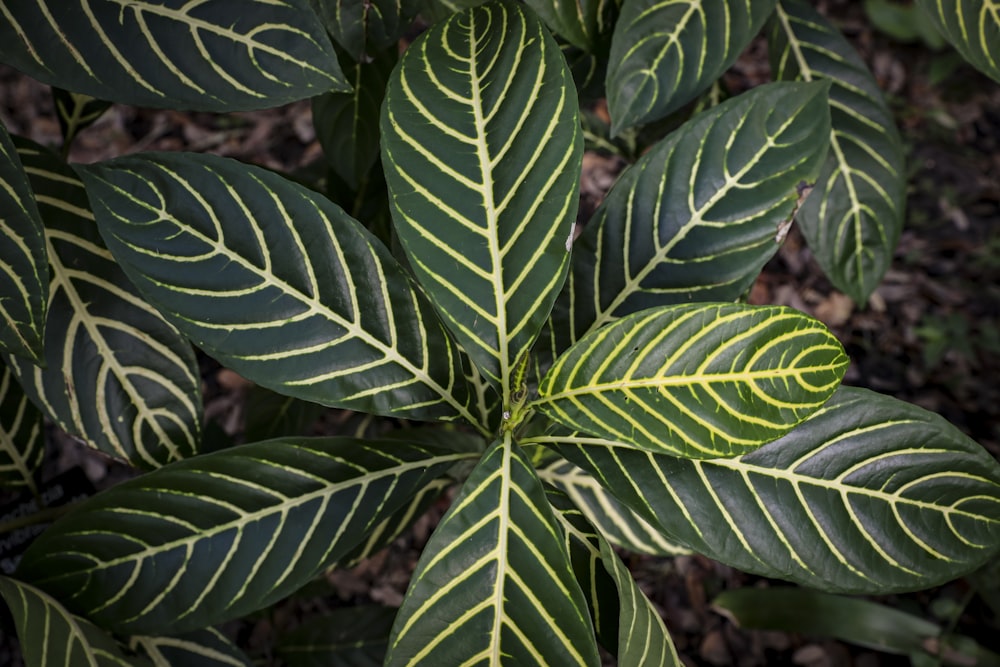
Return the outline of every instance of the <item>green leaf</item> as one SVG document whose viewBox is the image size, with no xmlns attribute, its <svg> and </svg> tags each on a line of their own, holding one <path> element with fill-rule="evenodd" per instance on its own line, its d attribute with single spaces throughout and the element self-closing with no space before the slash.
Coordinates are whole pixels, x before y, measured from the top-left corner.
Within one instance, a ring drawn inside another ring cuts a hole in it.
<svg viewBox="0 0 1000 667">
<path fill-rule="evenodd" d="M 356 547 L 372 528 L 391 515 L 456 462 L 470 457 L 405 443 L 332 437 L 328 438 L 288 438 L 240 446 L 182 461 L 119 485 L 99 494 L 53 525 L 28 548 L 17 574 L 47 591 L 98 624 L 128 634 L 177 634 L 245 615 L 285 597 Z"/>
<path fill-rule="evenodd" d="M 394 46 L 409 26 L 417 10 L 417 0 L 315 0 L 324 23 L 334 39 L 355 62 L 368 63 L 374 55 L 390 46 Z"/>
<path fill-rule="evenodd" d="M 905 180 L 903 146 L 890 111 L 872 74 L 868 71 L 857 52 L 831 24 L 803 0 L 781 0 L 769 35 L 772 69 L 778 79 L 830 80 L 831 129 L 829 155 L 812 191 L 795 216 L 818 262 L 835 286 L 860 304 L 866 302 L 888 268 L 903 225 Z"/>
<path fill-rule="evenodd" d="M 832 396 L 849 363 L 840 343 L 821 323 L 787 307 L 758 307 L 734 304 L 693 304 L 640 311 L 587 335 L 556 361 L 539 386 L 539 398 L 530 405 L 564 426 L 649 451 L 695 458 L 730 456 L 748 452 L 785 434 Z"/>
<path fill-rule="evenodd" d="M 516 364 L 533 342 L 565 277 L 568 261 L 568 238 L 577 209 L 582 143 L 572 79 L 557 44 L 530 11 L 512 2 L 496 1 L 462 12 L 431 28 L 406 50 L 388 85 L 382 118 L 382 151 L 395 226 L 411 265 L 456 337 L 483 372 L 503 391 L 504 407 L 510 406 L 508 381 Z"/>
<path fill-rule="evenodd" d="M 553 0 L 527 0 L 526 4 L 531 7 L 548 26 L 551 30 L 575 46 L 587 52 L 601 51 L 603 46 L 606 54 L 607 42 L 617 16 L 621 0 L 575 0 L 571 1 Z"/>
<path fill-rule="evenodd" d="M 11 578 L 0 576 L 0 593 L 11 612 L 17 632 L 22 654 L 28 667 L 135 667 L 148 664 L 143 660 L 125 656 L 115 641 L 87 620 L 70 614 L 57 600 L 34 587 Z"/>
<path fill-rule="evenodd" d="M 0 363 L 0 485 L 7 487 L 25 486 L 37 493 L 33 474 L 41 464 L 44 453 L 44 441 L 42 415 L 30 402 L 15 379 L 14 375 L 6 365 Z"/>
<path fill-rule="evenodd" d="M 202 417 L 200 384 L 195 357 L 188 342 L 151 306 L 141 299 L 103 244 L 89 207 L 83 184 L 69 166 L 36 144 L 18 139 L 18 150 L 36 195 L 45 228 L 52 279 L 46 330 L 44 369 L 12 357 L 6 359 L 32 401 L 64 430 L 85 440 L 90 446 L 143 467 L 153 467 L 191 455 L 198 447 Z"/>
<path fill-rule="evenodd" d="M 393 628 L 386 665 L 418 665 L 499 664 L 600 665 L 600 661 L 583 594 L 573 575 L 557 521 L 531 464 L 507 433 L 486 452 L 428 542 Z"/>
<path fill-rule="evenodd" d="M 0 123 L 0 222 L 0 348 L 38 364 L 42 360 L 44 327 L 49 289 L 48 270 L 42 222 L 29 181 L 6 128 Z"/>
<path fill-rule="evenodd" d="M 775 6 L 774 0 L 625 0 L 613 33 L 606 83 L 613 136 L 630 127 L 662 118 L 683 106 L 709 87 L 733 62 L 759 31 Z"/>
<path fill-rule="evenodd" d="M 591 475 L 564 459 L 555 459 L 536 471 L 540 479 L 566 494 L 578 511 L 613 545 L 638 553 L 662 556 L 673 556 L 692 553 L 688 549 L 669 540 L 659 527 L 652 524 L 620 502 Z"/>
<path fill-rule="evenodd" d="M 781 225 L 790 218 L 796 204 L 798 184 L 816 178 L 825 157 L 829 125 L 826 83 L 763 85 L 719 105 L 680 127 L 624 172 L 574 244 L 572 266 L 566 285 L 556 302 L 548 328 L 548 359 L 554 358 L 582 336 L 620 317 L 646 308 L 698 301 L 734 301 L 744 293 L 779 247 L 776 236 Z"/>
<path fill-rule="evenodd" d="M 698 461 L 648 454 L 594 439 L 552 439 L 559 452 L 594 476 L 623 502 L 689 548 L 742 570 L 835 592 L 880 593 L 928 588 L 964 574 L 996 557 L 1000 547 L 1000 466 L 988 453 L 940 417 L 911 405 L 866 390 L 844 387 L 808 420 L 781 439 L 739 458 Z"/>
<path fill-rule="evenodd" d="M 918 0 L 918 4 L 929 16 L 944 36 L 970 64 L 1000 83 L 1000 9 L 995 0 L 967 0 L 944 2 L 940 0 Z"/>
<path fill-rule="evenodd" d="M 348 65 L 345 69 L 345 74 L 353 89 L 347 93 L 329 93 L 313 98 L 312 104 L 313 120 L 318 138 L 323 148 L 327 160 L 334 171 L 353 190 L 357 191 L 367 173 L 375 163 L 379 154 L 379 111 L 388 77 L 397 58 L 395 51 L 382 51 L 368 62 Z"/>
<path fill-rule="evenodd" d="M 277 654 L 288 667 L 327 667 L 331 665 L 341 665 L 353 667 L 381 667 L 387 647 L 389 636 L 396 613 L 396 609 L 373 605 L 334 609 L 331 613 L 309 618 L 296 628 L 281 635 L 275 648 Z"/>
<path fill-rule="evenodd" d="M 58 88 L 52 88 L 53 100 L 57 117 L 63 134 L 63 155 L 68 154 L 68 147 L 79 133 L 100 118 L 111 105 L 108 101 L 96 99 L 88 95 L 68 91 Z"/>
<path fill-rule="evenodd" d="M 414 419 L 465 419 L 477 425 L 466 379 L 470 366 L 437 319 L 435 313 L 387 250 L 345 213 L 322 196 L 266 170 L 211 155 L 152 153 L 77 168 L 85 180 L 104 239 L 140 292 L 200 347 L 242 376 L 281 393 L 327 405 Z"/>
<path fill-rule="evenodd" d="M 244 437 L 247 443 L 285 436 L 309 435 L 309 430 L 326 410 L 324 406 L 276 393 L 255 385 L 247 393 L 244 411 Z"/>
<path fill-rule="evenodd" d="M 130 638 L 130 646 L 133 650 L 140 649 L 149 657 L 155 667 L 251 667 L 251 660 L 224 635 L 213 627 L 176 636 L 134 636 Z"/>
<path fill-rule="evenodd" d="M 206 0 L 192 3 L 185 0 L 141 0 L 92 2 L 81 0 L 41 0 L 34 2 L 5 3 L 0 9 L 0 43 L 4 44 L 2 60 L 41 82 L 101 99 L 139 106 L 210 111 L 235 111 L 273 107 L 331 90 L 348 90 L 331 44 L 307 0 L 245 0 L 234 13 L 234 4 L 227 0 Z"/>
</svg>

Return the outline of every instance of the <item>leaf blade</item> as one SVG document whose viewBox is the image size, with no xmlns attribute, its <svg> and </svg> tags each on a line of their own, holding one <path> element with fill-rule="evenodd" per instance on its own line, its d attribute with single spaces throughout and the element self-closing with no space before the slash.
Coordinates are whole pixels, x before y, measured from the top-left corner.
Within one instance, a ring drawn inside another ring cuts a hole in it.
<svg viewBox="0 0 1000 667">
<path fill-rule="evenodd" d="M 919 0 L 918 5 L 923 9 L 943 35 L 962 55 L 966 60 L 995 81 L 1000 82 L 1000 12 L 995 3 L 988 0 L 965 0 L 961 2 L 943 3 L 939 0 Z"/>
</svg>

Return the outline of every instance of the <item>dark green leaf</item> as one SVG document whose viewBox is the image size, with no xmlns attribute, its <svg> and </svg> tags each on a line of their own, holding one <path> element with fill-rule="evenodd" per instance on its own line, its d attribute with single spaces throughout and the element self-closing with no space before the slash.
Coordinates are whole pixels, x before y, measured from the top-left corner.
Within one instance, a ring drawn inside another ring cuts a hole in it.
<svg viewBox="0 0 1000 667">
<path fill-rule="evenodd" d="M 247 443 L 285 436 L 310 435 L 309 430 L 326 410 L 325 406 L 276 393 L 255 385 L 248 392 L 244 409 L 244 436 Z"/>
<path fill-rule="evenodd" d="M 288 667 L 328 667 L 332 665 L 347 667 L 381 667 L 388 643 L 389 636 L 396 613 L 395 609 L 372 605 L 333 610 L 327 614 L 306 619 L 301 625 L 280 637 L 276 646 L 276 653 Z"/>
<path fill-rule="evenodd" d="M 601 51 L 603 46 L 605 50 L 622 0 L 527 0 L 526 4 L 532 8 L 554 32 L 575 46 L 587 52 Z"/>
<path fill-rule="evenodd" d="M 30 402 L 8 367 L 0 362 L 0 485 L 11 487 L 26 486 L 35 492 L 34 472 L 41 464 L 44 452 L 44 444 L 42 415 Z"/>
<path fill-rule="evenodd" d="M 154 667 L 253 667 L 251 660 L 224 635 L 216 629 L 209 628 L 175 636 L 135 636 L 130 639 L 130 645 L 133 650 L 141 649 L 152 661 Z"/>
<path fill-rule="evenodd" d="M 368 63 L 374 55 L 396 44 L 408 27 L 417 11 L 417 0 L 313 0 L 319 9 L 319 13 L 333 38 L 355 62 Z"/>
<path fill-rule="evenodd" d="M 52 88 L 53 99 L 56 113 L 63 135 L 64 156 L 68 152 L 68 148 L 79 132 L 94 123 L 111 106 L 110 102 L 96 99 L 88 95 L 71 92 L 58 88 Z"/>
<path fill-rule="evenodd" d="M 961 53 L 963 57 L 981 71 L 1000 83 L 1000 10 L 994 0 L 918 0 L 918 4 L 928 15 L 947 40 Z"/>
</svg>

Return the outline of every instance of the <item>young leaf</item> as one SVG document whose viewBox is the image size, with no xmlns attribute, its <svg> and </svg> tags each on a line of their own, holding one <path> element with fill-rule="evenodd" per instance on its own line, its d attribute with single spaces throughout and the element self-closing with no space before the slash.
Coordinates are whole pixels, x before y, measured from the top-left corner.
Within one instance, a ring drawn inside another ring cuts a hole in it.
<svg viewBox="0 0 1000 667">
<path fill-rule="evenodd" d="M 641 311 L 588 334 L 558 359 L 539 385 L 539 397 L 531 406 L 568 427 L 648 451 L 695 458 L 712 458 L 746 453 L 783 435 L 818 408 L 833 394 L 849 363 L 840 343 L 821 323 L 790 308 L 719 304 L 694 304 Z"/>
<path fill-rule="evenodd" d="M 582 145 L 575 94 L 566 64 L 553 38 L 528 9 L 507 0 L 499 0 L 454 15 L 430 29 L 407 49 L 389 83 L 382 113 L 382 151 L 395 226 L 412 267 L 449 326 L 484 374 L 503 390 L 504 406 L 509 406 L 507 382 L 516 363 L 533 342 L 564 279 L 568 263 L 568 239 L 577 208 Z"/>
<path fill-rule="evenodd" d="M 331 665 L 341 665 L 353 667 L 377 667 L 383 664 L 389 636 L 396 613 L 396 609 L 373 605 L 336 609 L 328 614 L 305 619 L 301 625 L 281 635 L 275 648 L 276 653 L 288 667 L 323 667 Z"/>
<path fill-rule="evenodd" d="M 80 0 L 5 3 L 0 9 L 0 43 L 4 43 L 2 61 L 45 83 L 105 100 L 140 106 L 211 111 L 235 111 L 272 107 L 332 90 L 347 90 L 333 48 L 308 0 L 244 0 L 236 13 L 230 0 L 95 2 Z"/>
<path fill-rule="evenodd" d="M 30 402 L 17 382 L 11 370 L 0 362 L 0 485 L 8 487 L 26 486 L 35 492 L 34 472 L 41 464 L 44 452 L 44 442 L 41 413 Z"/>
<path fill-rule="evenodd" d="M 285 597 L 352 550 L 375 524 L 390 516 L 448 468 L 471 455 L 436 451 L 406 443 L 329 437 L 325 438 L 287 438 L 231 448 L 173 464 L 99 494 L 53 525 L 27 549 L 17 575 L 65 601 L 73 609 L 105 627 L 128 634 L 173 634 L 201 628 L 252 612 Z"/>
<path fill-rule="evenodd" d="M 918 4 L 931 18 L 933 22 L 945 37 L 962 55 L 970 63 L 995 81 L 1000 82 L 1000 9 L 994 0 L 962 0 L 962 2 L 937 0 L 918 0 Z"/>
<path fill-rule="evenodd" d="M 761 28 L 775 6 L 774 0 L 625 0 L 613 33 L 606 83 L 613 136 L 630 127 L 659 119 L 680 108 L 710 86 L 735 60 Z"/>
<path fill-rule="evenodd" d="M 91 446 L 144 467 L 153 467 L 192 455 L 198 449 L 202 416 L 200 385 L 195 358 L 188 342 L 151 306 L 140 298 L 103 244 L 90 211 L 83 185 L 71 168 L 39 145 L 18 139 L 18 151 L 28 173 L 44 220 L 52 282 L 46 327 L 45 369 L 12 357 L 7 360 L 31 400 L 66 431 L 87 441 Z"/>
<path fill-rule="evenodd" d="M 777 251 L 776 231 L 793 213 L 800 183 L 813 181 L 824 162 L 830 128 L 826 83 L 781 83 L 761 86 L 725 102 L 689 121 L 656 145 L 622 175 L 575 242 L 569 278 L 554 307 L 547 329 L 547 362 L 588 332 L 629 313 L 651 307 L 700 301 L 734 301 L 748 289 L 768 259 Z"/>
<path fill-rule="evenodd" d="M 134 636 L 130 638 L 130 647 L 134 650 L 141 649 L 143 653 L 151 659 L 153 667 L 253 667 L 250 659 L 224 635 L 213 627 L 176 636 Z"/>
<path fill-rule="evenodd" d="M 0 222 L 0 330 L 0 348 L 35 363 L 40 363 L 43 355 L 43 334 L 49 290 L 48 267 L 42 222 L 29 181 L 6 128 L 0 123 Z"/>
<path fill-rule="evenodd" d="M 700 553 L 743 570 L 834 592 L 875 593 L 924 589 L 965 574 L 996 557 L 1000 549 L 1000 466 L 992 456 L 939 416 L 900 401 L 862 389 L 843 387 L 812 417 L 784 437 L 740 458 L 697 461 L 644 453 L 592 438 L 552 438 L 560 453 L 589 472 L 622 501 L 677 540 Z"/>
<path fill-rule="evenodd" d="M 768 37 L 773 70 L 780 79 L 830 80 L 831 130 L 829 155 L 811 193 L 797 212 L 796 219 L 823 270 L 835 285 L 859 303 L 865 303 L 887 269 L 903 225 L 905 179 L 903 146 L 890 111 L 875 80 L 856 51 L 839 32 L 804 0 L 781 0 Z"/>
<path fill-rule="evenodd" d="M 370 61 L 377 53 L 395 45 L 409 26 L 417 10 L 417 0 L 314 0 L 313 4 L 318 6 L 319 13 L 327 29 L 336 41 L 354 61 L 364 64 Z"/>
<path fill-rule="evenodd" d="M 0 576 L 0 594 L 10 610 L 16 627 L 22 654 L 28 667 L 143 667 L 149 664 L 144 660 L 126 656 L 116 642 L 89 621 L 71 614 L 55 599 L 37 588 L 11 578 Z"/>
<path fill-rule="evenodd" d="M 88 95 L 68 91 L 58 88 L 52 88 L 53 101 L 56 113 L 63 135 L 63 155 L 68 154 L 68 147 L 79 133 L 100 118 L 111 105 L 108 101 L 96 99 Z"/>
<path fill-rule="evenodd" d="M 427 544 L 393 628 L 386 665 L 528 664 L 569 665 L 600 665 L 600 661 L 583 594 L 573 575 L 555 516 L 530 463 L 508 433 L 485 453 Z"/>
<path fill-rule="evenodd" d="M 476 425 L 466 376 L 472 371 L 428 304 L 386 249 L 339 208 L 320 195 L 268 171 L 212 155 L 152 153 L 80 167 L 104 240 L 140 291 L 201 348 L 248 379 L 285 394 L 328 405 L 415 419 L 465 419 Z"/>
</svg>

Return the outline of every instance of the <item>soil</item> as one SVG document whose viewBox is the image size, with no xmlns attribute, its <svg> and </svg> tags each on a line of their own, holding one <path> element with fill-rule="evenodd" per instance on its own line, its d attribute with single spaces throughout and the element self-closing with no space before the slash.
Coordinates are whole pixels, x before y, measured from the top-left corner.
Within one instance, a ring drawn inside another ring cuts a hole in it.
<svg viewBox="0 0 1000 667">
<path fill-rule="evenodd" d="M 833 18 L 860 51 L 889 97 L 907 146 L 910 169 L 906 225 L 889 271 L 865 308 L 859 306 L 830 286 L 795 228 L 778 254 L 767 266 L 750 294 L 753 302 L 791 305 L 822 320 L 839 336 L 853 361 L 845 382 L 890 394 L 941 414 L 1000 458 L 1000 281 L 1000 86 L 955 60 L 949 51 L 933 51 L 922 43 L 902 44 L 872 30 L 859 3 L 832 0 L 816 3 Z M 662 612 L 687 665 L 758 665 L 859 666 L 908 664 L 907 659 L 828 640 L 775 632 L 746 632 L 712 610 L 711 601 L 719 592 L 744 586 L 771 584 L 698 556 L 659 558 L 631 555 L 626 560 L 643 589 Z M 70 160 L 90 162 L 141 150 L 196 150 L 231 156 L 284 171 L 303 169 L 323 158 L 312 125 L 308 101 L 264 112 L 222 115 L 139 109 L 115 105 L 73 145 Z M 303 618 L 335 607 L 371 602 L 398 606 L 422 546 L 448 502 L 442 500 L 407 536 L 353 569 L 331 572 L 317 596 L 316 589 L 279 606 L 272 615 L 226 627 L 244 647 L 268 662 L 275 636 Z M 1000 653 L 1000 608 L 988 604 L 989 595 L 975 596 L 969 579 L 961 579 L 932 591 L 880 599 L 941 623 L 953 622 L 955 630 Z M 51 146 L 61 141 L 48 88 L 0 66 L 0 118 L 9 131 Z M 202 360 L 207 416 L 233 437 L 240 438 L 248 382 L 206 358 Z M 104 458 L 51 427 L 47 475 L 80 465 L 98 489 L 133 474 L 127 467 Z M 622 166 L 622 161 L 588 153 L 583 178 L 585 206 L 595 206 Z M 726 84 L 737 90 L 767 79 L 769 73 L 761 44 L 754 44 L 727 75 Z M 351 419 L 351 414 L 330 410 L 316 428 L 333 433 Z M 0 641 L 0 664 L 20 664 L 12 636 Z M 958 604 L 955 617 L 939 618 L 948 601 Z M 995 599 L 1000 582 L 991 581 Z"/>
</svg>

